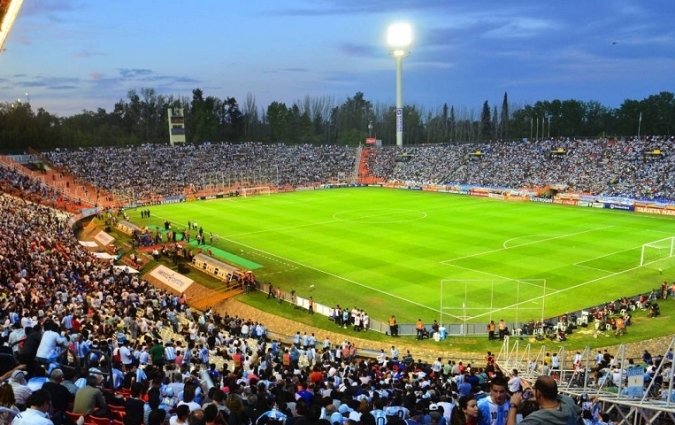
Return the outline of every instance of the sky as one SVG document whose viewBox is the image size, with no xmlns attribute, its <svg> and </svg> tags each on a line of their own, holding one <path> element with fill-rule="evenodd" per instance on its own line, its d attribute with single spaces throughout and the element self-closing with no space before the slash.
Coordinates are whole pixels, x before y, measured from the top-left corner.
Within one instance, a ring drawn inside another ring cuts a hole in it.
<svg viewBox="0 0 675 425">
<path fill-rule="evenodd" d="M 395 105 L 396 67 L 386 40 L 387 27 L 393 23 L 406 22 L 412 26 L 413 42 L 403 64 L 403 102 L 435 113 L 446 103 L 459 111 L 480 111 L 484 102 L 500 107 L 506 92 L 513 109 L 541 100 L 568 99 L 597 102 L 616 109 L 627 99 L 640 100 L 663 91 L 675 92 L 675 6 L 671 0 L 601 0 L 529 1 L 375 0 L 26 0 L 0 55 L 0 102 L 29 101 L 34 110 L 41 107 L 62 117 L 100 108 L 109 110 L 132 89 L 153 88 L 160 94 L 191 97 L 194 88 L 201 88 L 206 96 L 233 97 L 242 105 L 249 94 L 262 109 L 275 100 L 290 105 L 308 96 L 329 98 L 339 103 L 360 91 L 374 104 Z"/>
</svg>

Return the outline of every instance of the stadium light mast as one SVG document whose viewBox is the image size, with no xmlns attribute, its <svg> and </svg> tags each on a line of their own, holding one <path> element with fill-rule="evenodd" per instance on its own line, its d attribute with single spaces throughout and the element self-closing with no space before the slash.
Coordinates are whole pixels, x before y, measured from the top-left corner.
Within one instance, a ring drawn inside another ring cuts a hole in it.
<svg viewBox="0 0 675 425">
<path fill-rule="evenodd" d="M 397 23 L 389 26 L 387 34 L 387 40 L 391 50 L 391 55 L 396 59 L 396 143 L 398 147 L 403 146 L 403 111 L 402 88 L 402 68 L 403 58 L 409 54 L 409 47 L 412 41 L 412 30 L 410 25 L 406 23 Z"/>
</svg>

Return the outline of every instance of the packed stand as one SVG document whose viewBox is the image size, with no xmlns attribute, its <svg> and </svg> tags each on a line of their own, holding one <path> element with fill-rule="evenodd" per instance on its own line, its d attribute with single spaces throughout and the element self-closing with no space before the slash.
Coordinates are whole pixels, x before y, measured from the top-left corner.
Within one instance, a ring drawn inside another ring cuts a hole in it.
<svg viewBox="0 0 675 425">
<path fill-rule="evenodd" d="M 10 382 L 0 387 L 0 420 L 16 424 L 71 423 L 81 418 L 119 419 L 127 425 L 170 423 L 249 425 L 311 424 L 340 425 L 492 424 L 497 422 L 510 425 L 517 422 L 567 423 L 589 411 L 596 424 L 605 418 L 595 409 L 585 409 L 583 397 L 576 402 L 558 394 L 555 382 L 547 373 L 538 378 L 532 387 L 525 381 L 514 382 L 517 371 L 506 377 L 496 368 L 494 356 L 489 352 L 483 365 L 472 365 L 439 358 L 431 364 L 414 359 L 409 351 L 401 355 L 395 346 L 371 360 L 360 359 L 355 346 L 347 341 L 337 344 L 298 332 L 289 346 L 265 339 L 265 326 L 236 317 L 222 316 L 209 309 L 203 312 L 192 311 L 184 296 L 168 294 L 111 265 L 97 263 L 90 253 L 81 248 L 65 225 L 69 215 L 4 194 L 0 198 L 0 276 L 3 355 L 19 360 L 17 365 L 10 364 L 8 357 L 3 358 L 2 379 Z"/>
<path fill-rule="evenodd" d="M 524 142 L 462 144 L 394 147 L 381 147 L 369 167 L 373 174 L 386 180 L 409 184 L 464 184 L 488 187 L 519 188 L 526 187 L 545 187 L 549 185 L 559 185 L 571 191 L 637 199 L 672 199 L 675 188 L 675 155 L 663 148 L 672 144 L 668 141 L 657 137 L 643 140 L 616 141 L 607 139 L 595 140 L 558 139 Z M 405 151 L 411 159 L 402 162 L 401 157 Z M 654 150 L 661 150 L 660 155 L 653 155 Z"/>
<path fill-rule="evenodd" d="M 367 166 L 372 174 L 385 180 L 417 184 L 463 184 L 515 188 L 560 185 L 572 191 L 603 195 L 647 199 L 671 198 L 675 187 L 675 157 L 665 149 L 670 141 L 660 138 L 618 141 L 606 139 L 594 140 L 559 139 L 523 142 L 433 145 L 379 148 Z M 248 173 L 264 177 L 269 182 L 295 186 L 331 182 L 341 171 L 349 175 L 354 171 L 356 149 L 344 146 L 266 145 L 251 142 L 240 144 L 215 144 L 175 146 L 150 145 L 120 148 L 93 148 L 55 151 L 46 154 L 56 165 L 64 166 L 80 177 L 111 192 L 133 186 L 138 200 L 152 195 L 167 196 L 179 194 L 188 186 L 198 188 Z M 410 159 L 406 161 L 399 160 L 404 151 Z M 653 155 L 654 150 L 661 150 L 660 155 Z"/>
<path fill-rule="evenodd" d="M 0 164 L 0 191 L 19 194 L 23 197 L 34 197 L 43 201 L 48 201 L 52 203 L 58 199 L 59 193 L 43 182 L 18 173 L 13 169 L 9 168 L 3 164 Z"/>
<path fill-rule="evenodd" d="M 331 182 L 341 173 L 352 174 L 356 163 L 355 149 L 346 146 L 276 145 L 264 145 L 260 143 L 249 142 L 240 144 L 225 143 L 194 145 L 144 145 L 137 147 L 115 147 L 81 148 L 73 150 L 61 150 L 44 153 L 55 165 L 64 167 L 77 176 L 110 193 L 116 193 L 130 187 L 134 190 L 135 199 L 180 195 L 187 186 L 197 191 L 211 184 L 223 184 L 243 179 L 263 179 L 266 185 L 271 184 L 299 186 Z"/>
</svg>

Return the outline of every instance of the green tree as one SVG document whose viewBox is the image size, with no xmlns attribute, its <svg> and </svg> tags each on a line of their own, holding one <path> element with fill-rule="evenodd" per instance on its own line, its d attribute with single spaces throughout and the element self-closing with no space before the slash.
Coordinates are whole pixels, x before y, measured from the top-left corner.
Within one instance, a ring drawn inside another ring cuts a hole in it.
<svg viewBox="0 0 675 425">
<path fill-rule="evenodd" d="M 506 92 L 504 94 L 500 119 L 500 132 L 499 137 L 503 140 L 507 140 L 509 137 L 509 118 L 510 120 L 509 111 L 508 96 Z"/>
<path fill-rule="evenodd" d="M 490 140 L 493 136 L 491 117 L 490 108 L 488 102 L 489 101 L 485 101 L 482 109 L 480 121 L 480 134 L 481 140 Z"/>
<path fill-rule="evenodd" d="M 617 111 L 617 119 L 618 123 L 617 128 L 618 135 L 629 136 L 638 135 L 639 119 L 642 110 L 642 106 L 640 101 L 626 98 Z M 641 134 L 645 134 L 642 131 Z"/>
<path fill-rule="evenodd" d="M 449 121 L 449 129 L 451 137 L 451 141 L 453 142 L 457 140 L 456 137 L 456 121 L 454 105 L 451 108 L 450 112 Z"/>
<path fill-rule="evenodd" d="M 570 100 L 566 100 L 562 102 L 561 111 L 561 120 L 560 125 L 562 134 L 568 137 L 577 137 L 584 136 L 583 131 L 583 122 L 585 115 L 585 108 L 583 102 L 572 99 Z"/>
<path fill-rule="evenodd" d="M 269 134 L 269 141 L 275 143 L 288 141 L 289 133 L 289 125 L 288 121 L 289 111 L 286 104 L 275 101 L 268 106 L 266 116 L 266 120 L 268 124 Z"/>
<path fill-rule="evenodd" d="M 663 91 L 656 95 L 651 95 L 641 102 L 643 115 L 642 128 L 641 134 L 645 135 L 671 135 L 675 129 L 675 97 L 672 92 L 667 92 Z"/>
<path fill-rule="evenodd" d="M 343 104 L 339 106 L 339 112 L 335 117 L 337 120 L 337 124 L 340 134 L 337 139 L 339 144 L 346 144 L 355 145 L 364 140 L 368 135 L 368 124 L 373 115 L 372 106 L 371 102 L 366 100 L 362 92 L 357 92 L 353 97 L 349 97 Z"/>
</svg>

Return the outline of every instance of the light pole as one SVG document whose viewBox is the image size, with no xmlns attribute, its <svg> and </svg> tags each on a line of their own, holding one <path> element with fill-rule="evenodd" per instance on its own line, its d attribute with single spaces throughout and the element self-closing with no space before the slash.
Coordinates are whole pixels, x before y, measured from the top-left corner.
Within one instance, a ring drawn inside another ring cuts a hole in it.
<svg viewBox="0 0 675 425">
<path fill-rule="evenodd" d="M 545 113 L 543 117 L 542 115 L 542 126 L 541 139 L 544 140 L 545 134 Z"/>
<path fill-rule="evenodd" d="M 406 23 L 397 23 L 391 25 L 388 29 L 387 35 L 388 43 L 391 48 L 391 54 L 396 60 L 396 143 L 399 147 L 403 145 L 403 111 L 402 88 L 402 68 L 403 58 L 409 54 L 409 49 L 412 39 L 412 33 L 411 26 Z"/>
</svg>

